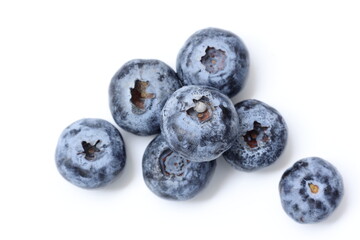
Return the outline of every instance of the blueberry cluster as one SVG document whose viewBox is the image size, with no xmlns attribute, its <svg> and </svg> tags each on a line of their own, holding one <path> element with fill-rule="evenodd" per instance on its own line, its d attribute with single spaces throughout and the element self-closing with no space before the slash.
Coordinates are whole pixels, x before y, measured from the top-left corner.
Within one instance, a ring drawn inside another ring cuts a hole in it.
<svg viewBox="0 0 360 240">
<path fill-rule="evenodd" d="M 185 200 L 195 197 L 210 181 L 216 166 L 216 161 L 221 155 L 234 169 L 251 172 L 269 166 L 277 160 L 285 149 L 288 134 L 286 124 L 280 113 L 274 108 L 259 100 L 251 99 L 234 104 L 230 98 L 238 94 L 244 85 L 249 71 L 249 55 L 247 49 L 241 39 L 231 32 L 215 28 L 207 28 L 194 33 L 185 43 L 178 55 L 176 65 L 176 72 L 163 62 L 158 60 L 135 59 L 124 64 L 115 74 L 111 80 L 109 91 L 109 104 L 111 113 L 116 124 L 124 130 L 140 136 L 157 135 L 146 148 L 142 160 L 143 178 L 150 191 L 163 198 L 177 200 Z M 68 126 L 61 135 L 58 142 L 55 159 L 58 170 L 63 177 L 74 185 L 88 189 L 100 187 L 110 183 L 125 167 L 126 157 L 123 138 L 115 126 L 102 119 L 81 119 Z M 338 206 L 343 194 L 343 183 L 340 175 L 331 164 L 319 158 L 307 158 L 299 161 L 282 176 L 279 187 L 282 206 L 289 216 L 301 223 L 317 222 L 328 216 Z"/>
</svg>

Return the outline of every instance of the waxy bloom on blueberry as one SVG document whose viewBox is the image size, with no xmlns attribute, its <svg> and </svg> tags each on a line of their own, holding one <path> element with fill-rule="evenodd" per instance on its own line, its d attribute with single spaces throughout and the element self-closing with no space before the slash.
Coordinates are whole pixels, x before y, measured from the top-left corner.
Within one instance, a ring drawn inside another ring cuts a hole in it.
<svg viewBox="0 0 360 240">
<path fill-rule="evenodd" d="M 285 171 L 281 178 L 279 185 L 280 196 L 283 209 L 291 218 L 300 223 L 315 223 L 323 220 L 330 216 L 340 203 L 344 192 L 343 180 L 340 174 L 332 164 L 318 157 L 310 157 L 299 160 L 290 168 Z"/>
<path fill-rule="evenodd" d="M 254 99 L 250 99 L 234 104 L 239 117 L 240 125 L 240 131 L 238 137 L 232 147 L 223 154 L 225 160 L 238 170 L 249 171 L 257 170 L 268 166 L 274 163 L 281 155 L 286 145 L 287 139 L 287 127 L 283 118 L 277 110 L 270 106 L 260 101 Z"/>
<path fill-rule="evenodd" d="M 142 165 L 144 181 L 150 190 L 157 195 L 163 198 L 177 200 L 187 200 L 196 196 L 209 182 L 212 176 L 216 166 L 216 161 L 201 162 L 196 162 L 190 161 L 170 149 L 162 135 L 158 135 L 148 146 L 145 151 L 143 157 Z"/>
<path fill-rule="evenodd" d="M 177 90 L 167 101 L 162 111 L 161 118 L 161 131 L 170 148 L 188 160 L 199 162 L 208 161 L 218 158 L 224 152 L 229 149 L 237 137 L 239 130 L 239 119 L 233 104 L 229 98 L 214 88 L 205 86 L 185 86 Z"/>
<path fill-rule="evenodd" d="M 175 72 L 166 64 L 158 60 L 152 60 L 136 59 L 128 62 L 123 65 L 112 78 L 109 89 L 109 102 L 112 115 L 116 123 L 125 130 L 138 135 L 152 135 L 160 132 L 160 114 L 161 110 L 169 96 L 176 90 L 181 87 L 180 82 Z"/>
<path fill-rule="evenodd" d="M 248 74 L 249 68 L 249 54 L 244 44 L 240 38 L 234 34 L 228 31 L 216 28 L 207 28 L 198 31 L 191 36 L 185 43 L 178 55 L 176 65 L 177 73 L 182 81 L 183 85 L 204 85 L 216 88 L 229 97 L 233 97 L 242 89 Z"/>
</svg>

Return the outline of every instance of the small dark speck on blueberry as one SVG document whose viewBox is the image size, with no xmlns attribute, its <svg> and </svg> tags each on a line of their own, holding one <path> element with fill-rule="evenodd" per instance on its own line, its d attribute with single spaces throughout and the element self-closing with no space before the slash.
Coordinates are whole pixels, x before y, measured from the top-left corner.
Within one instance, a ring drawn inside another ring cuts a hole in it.
<svg viewBox="0 0 360 240">
<path fill-rule="evenodd" d="M 299 207 L 298 204 L 294 204 L 293 207 L 294 212 L 295 211 L 299 211 Z"/>
<path fill-rule="evenodd" d="M 159 78 L 160 83 L 161 82 L 165 79 L 165 76 L 162 74 L 158 73 L 159 75 L 158 80 Z"/>
<path fill-rule="evenodd" d="M 84 178 L 89 178 L 90 176 L 90 172 L 87 170 L 82 169 L 78 167 L 73 167 L 73 171 L 78 175 Z"/>
<path fill-rule="evenodd" d="M 70 129 L 70 133 L 69 131 L 70 135 L 72 135 L 72 136 L 77 134 L 82 130 L 80 129 L 72 129 L 71 131 Z"/>
</svg>

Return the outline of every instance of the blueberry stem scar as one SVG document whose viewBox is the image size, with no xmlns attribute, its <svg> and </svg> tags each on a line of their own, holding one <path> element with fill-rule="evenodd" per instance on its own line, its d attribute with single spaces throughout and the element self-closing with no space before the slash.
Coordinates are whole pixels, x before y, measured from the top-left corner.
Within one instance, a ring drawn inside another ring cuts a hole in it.
<svg viewBox="0 0 360 240">
<path fill-rule="evenodd" d="M 131 97 L 130 101 L 139 109 L 144 110 L 145 108 L 145 100 L 147 99 L 151 99 L 155 98 L 155 94 L 153 93 L 149 93 L 148 94 L 147 89 L 150 84 L 148 81 L 145 81 L 137 80 L 136 79 L 134 88 L 130 88 L 131 96 Z"/>
<path fill-rule="evenodd" d="M 92 144 L 85 141 L 82 141 L 81 143 L 84 151 L 77 154 L 85 154 L 85 159 L 89 160 L 93 160 L 95 157 L 95 152 L 100 152 L 100 150 L 97 146 L 100 142 L 100 140 L 97 140 L 95 144 L 93 146 Z"/>
<path fill-rule="evenodd" d="M 264 132 L 269 128 L 267 127 L 262 126 L 259 122 L 255 121 L 254 121 L 253 125 L 253 129 L 249 131 L 247 131 L 245 135 L 243 135 L 244 140 L 248 145 L 251 149 L 252 148 L 258 147 L 257 137 L 263 132 Z M 269 137 L 264 133 L 264 135 L 262 139 L 261 139 L 263 142 L 267 142 L 269 139 Z"/>
<path fill-rule="evenodd" d="M 167 170 L 166 172 L 166 168 L 165 163 L 167 159 L 168 156 L 169 158 L 170 154 L 171 156 L 173 152 L 171 152 L 173 151 L 169 152 L 166 156 L 162 158 L 162 164 L 160 165 L 163 172 L 166 176 L 169 176 L 170 174 Z"/>
<path fill-rule="evenodd" d="M 215 74 L 220 71 L 225 69 L 226 65 L 226 63 L 225 62 L 227 57 L 225 51 L 224 51 L 220 49 L 216 49 L 213 47 L 207 47 L 207 49 L 205 51 L 205 55 L 201 57 L 201 62 L 205 67 L 206 71 L 212 74 Z"/>
<path fill-rule="evenodd" d="M 316 194 L 317 192 L 318 194 L 319 188 L 318 186 L 311 183 L 308 184 L 308 185 L 312 193 Z"/>
<path fill-rule="evenodd" d="M 196 119 L 202 123 L 208 120 L 212 117 L 212 113 L 211 108 L 204 97 L 200 98 L 202 99 L 196 100 L 198 99 L 193 99 L 195 106 L 190 108 L 187 110 L 187 114 L 193 118 Z"/>
<path fill-rule="evenodd" d="M 169 176 L 173 175 L 174 176 L 179 176 L 177 177 L 183 176 L 185 170 L 184 168 L 186 165 L 187 164 L 191 162 L 189 160 L 183 161 L 176 161 L 172 163 L 173 166 L 178 167 L 178 166 L 180 167 L 180 171 L 178 172 L 172 172 L 171 167 L 169 171 L 165 168 L 167 167 L 166 161 L 170 160 L 168 158 L 175 152 L 171 151 L 170 152 L 166 154 L 162 159 L 161 157 L 160 167 L 165 176 Z"/>
</svg>

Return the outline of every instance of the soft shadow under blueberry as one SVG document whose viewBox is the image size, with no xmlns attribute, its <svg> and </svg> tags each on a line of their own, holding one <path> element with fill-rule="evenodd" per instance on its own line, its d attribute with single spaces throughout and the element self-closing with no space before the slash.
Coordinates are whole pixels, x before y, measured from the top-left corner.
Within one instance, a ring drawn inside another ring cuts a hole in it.
<svg viewBox="0 0 360 240">
<path fill-rule="evenodd" d="M 157 135 L 145 136 L 138 136 L 128 132 L 123 131 L 122 134 L 123 138 L 124 138 L 127 157 L 125 166 L 123 170 L 119 174 L 114 181 L 110 183 L 101 190 L 106 191 L 118 191 L 124 189 L 126 189 L 131 182 L 134 178 L 139 177 L 139 172 L 136 171 L 137 165 L 141 165 L 142 157 L 142 153 L 140 157 L 139 154 L 134 152 L 134 145 L 138 144 L 140 146 L 146 145 Z M 144 148 L 142 152 L 146 149 Z"/>
<path fill-rule="evenodd" d="M 221 157 L 216 160 L 217 161 L 217 165 L 214 172 L 212 177 L 207 186 L 196 196 L 192 199 L 191 199 L 186 202 L 195 203 L 206 201 L 215 196 L 223 186 L 233 174 L 238 174 L 238 171 L 234 171 L 230 165 L 222 158 L 224 157 Z"/>
<path fill-rule="evenodd" d="M 285 149 L 284 150 L 277 161 L 276 161 L 271 165 L 260 170 L 256 171 L 256 173 L 261 174 L 267 174 L 281 171 L 282 172 L 283 172 L 288 168 L 292 166 L 291 162 L 296 162 L 291 160 L 294 152 L 294 144 L 290 134 L 289 134 Z M 279 180 L 280 182 L 280 177 L 282 176 L 279 176 Z"/>
<path fill-rule="evenodd" d="M 348 191 L 346 187 L 346 179 L 343 179 L 344 183 L 344 193 L 343 197 L 338 206 L 334 211 L 328 218 L 321 222 L 319 223 L 322 224 L 334 224 L 338 221 L 340 221 L 340 220 L 348 209 L 349 201 L 349 196 L 347 193 Z"/>
<path fill-rule="evenodd" d="M 242 90 L 232 98 L 233 103 L 235 104 L 243 100 L 250 99 L 252 99 L 254 96 L 257 88 L 256 73 L 253 64 L 251 64 L 249 70 L 249 74 L 244 84 L 244 86 Z"/>
</svg>

